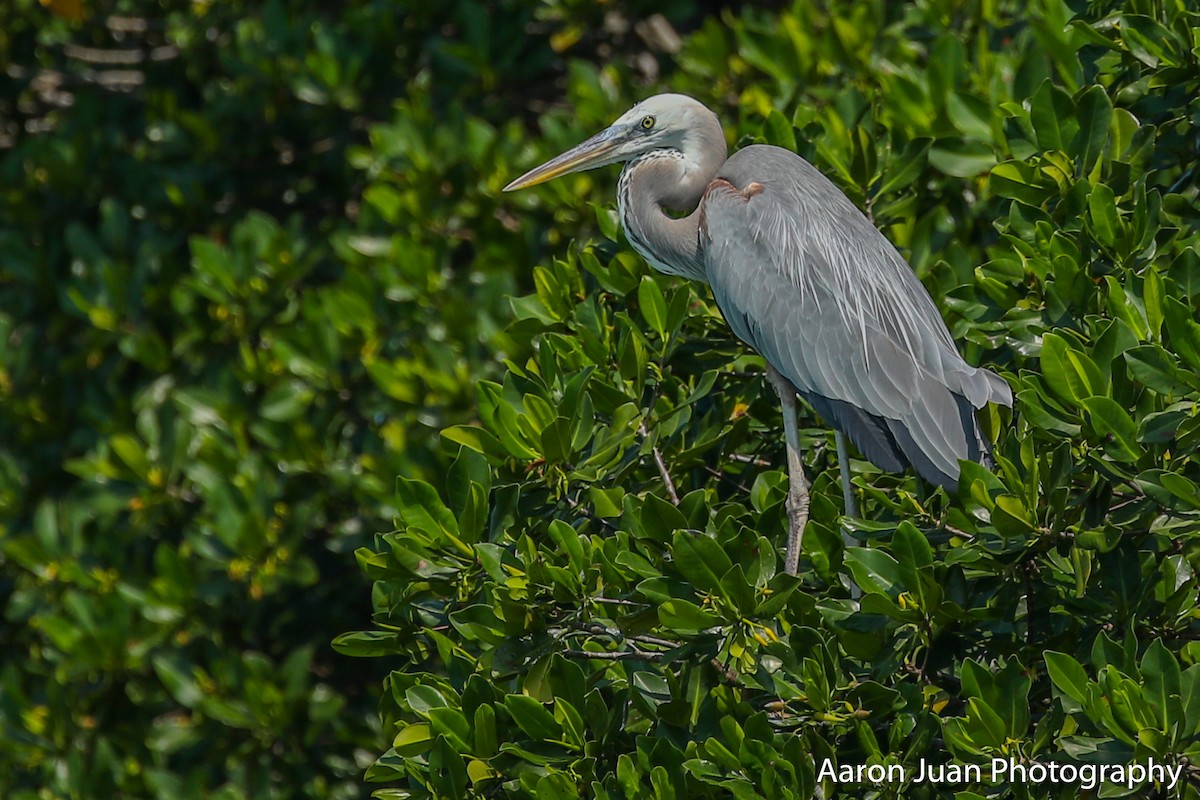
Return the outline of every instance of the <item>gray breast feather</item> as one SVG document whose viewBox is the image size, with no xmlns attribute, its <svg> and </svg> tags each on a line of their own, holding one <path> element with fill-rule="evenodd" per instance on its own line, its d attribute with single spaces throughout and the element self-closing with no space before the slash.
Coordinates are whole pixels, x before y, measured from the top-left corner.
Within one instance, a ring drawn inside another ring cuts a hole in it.
<svg viewBox="0 0 1200 800">
<path fill-rule="evenodd" d="M 806 396 L 831 423 L 843 430 L 868 457 L 885 469 L 901 455 L 929 480 L 949 486 L 958 478 L 958 459 L 983 460 L 987 452 L 972 411 L 991 401 L 1011 405 L 1011 391 L 1002 378 L 963 362 L 930 296 L 891 244 L 830 182 L 800 157 L 779 148 L 756 146 L 739 151 L 718 174 L 736 188 L 758 182 L 763 188 L 747 198 L 726 184 L 715 182 L 703 201 L 704 224 L 701 233 L 706 272 L 716 301 L 737 336 L 756 349 Z"/>
</svg>

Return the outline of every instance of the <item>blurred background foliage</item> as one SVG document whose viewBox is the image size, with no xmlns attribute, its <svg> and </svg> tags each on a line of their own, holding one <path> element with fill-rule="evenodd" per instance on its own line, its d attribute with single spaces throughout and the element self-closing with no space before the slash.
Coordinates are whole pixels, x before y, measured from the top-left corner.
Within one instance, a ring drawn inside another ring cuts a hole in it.
<svg viewBox="0 0 1200 800">
<path fill-rule="evenodd" d="M 14 0 L 0 12 L 0 439 L 0 789 L 6 797 L 364 797 L 363 772 L 389 797 L 811 797 L 815 759 L 913 764 L 920 758 L 1200 759 L 1200 625 L 1197 614 L 1200 355 L 1197 183 L 1200 19 L 1184 0 L 1122 3 L 1006 2 L 587 3 L 574 0 L 433 2 Z M 715 108 L 735 146 L 762 140 L 795 149 L 832 177 L 910 257 L 971 361 L 1001 370 L 1020 397 L 1015 416 L 993 415 L 999 470 L 969 469 L 953 498 L 855 462 L 864 519 L 843 549 L 829 433 L 810 412 L 802 422 L 815 495 L 801 582 L 776 573 L 784 523 L 780 421 L 757 359 L 732 339 L 703 288 L 654 276 L 619 237 L 612 212 L 615 169 L 579 175 L 509 198 L 498 191 L 510 178 L 600 128 L 637 99 L 663 89 L 688 92 Z M 947 787 L 854 787 L 854 795 L 953 796 Z M 656 453 L 683 500 L 669 503 Z M 966 798 L 1010 790 L 962 786 Z"/>
<path fill-rule="evenodd" d="M 658 62 L 633 24 L 649 3 L 612 15 L 582 3 L 202 2 L 15 0 L 0 7 L 0 594 L 5 611 L 0 666 L 0 793 L 5 797 L 361 797 L 363 771 L 382 740 L 376 709 L 385 665 L 335 655 L 329 640 L 370 615 L 370 587 L 352 553 L 393 524 L 396 475 L 438 479 L 450 461 L 436 446 L 440 427 L 472 419 L 474 380 L 500 372 L 495 340 L 511 314 L 506 297 L 531 288 L 531 246 L 490 188 L 526 150 L 526 121 L 560 95 L 571 49 L 583 58 Z M 675 2 L 662 11 L 684 28 L 717 8 Z"/>
</svg>

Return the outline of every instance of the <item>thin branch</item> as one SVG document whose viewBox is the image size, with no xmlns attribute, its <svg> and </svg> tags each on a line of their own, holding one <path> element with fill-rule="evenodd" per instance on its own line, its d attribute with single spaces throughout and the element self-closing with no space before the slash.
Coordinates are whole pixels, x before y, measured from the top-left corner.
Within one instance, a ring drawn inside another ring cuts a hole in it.
<svg viewBox="0 0 1200 800">
<path fill-rule="evenodd" d="M 941 529 L 953 534 L 969 540 L 974 540 L 975 535 L 947 524 L 940 524 Z"/>
<path fill-rule="evenodd" d="M 650 644 L 674 649 L 680 647 L 683 643 L 652 636 L 648 635 L 634 635 L 627 638 L 645 644 Z"/>
<path fill-rule="evenodd" d="M 665 485 L 669 498 L 674 505 L 679 505 L 680 500 L 661 453 L 656 445 L 651 444 L 651 448 L 654 459 L 661 477 Z M 639 431 L 645 440 L 649 438 L 644 419 L 639 425 Z"/>
<path fill-rule="evenodd" d="M 66 57 L 95 64 L 116 65 L 131 65 L 143 63 L 147 54 L 141 49 L 110 49 L 87 47 L 68 43 L 64 46 L 63 51 Z"/>
<path fill-rule="evenodd" d="M 754 466 L 766 468 L 774 466 L 772 463 L 760 457 L 735 453 L 727 455 L 728 460 L 736 461 Z"/>
<path fill-rule="evenodd" d="M 736 670 L 729 666 L 724 664 L 715 657 L 709 660 L 710 665 L 714 668 L 725 681 L 731 684 L 741 685 L 739 675 Z"/>
<path fill-rule="evenodd" d="M 151 24 L 147 19 L 134 17 L 116 16 L 108 16 L 105 21 L 106 26 L 113 32 L 128 33 L 145 33 L 150 29 Z"/>
<path fill-rule="evenodd" d="M 567 658 L 615 661 L 628 660 L 641 660 L 661 662 L 666 654 L 636 649 L 629 651 L 605 652 L 595 652 L 580 650 L 564 650 L 559 652 Z"/>
<path fill-rule="evenodd" d="M 729 476 L 725 472 L 706 465 L 704 470 L 719 480 L 723 481 L 742 492 L 748 494 L 751 490 L 745 484 Z"/>
<path fill-rule="evenodd" d="M 641 607 L 647 607 L 649 604 L 616 598 L 595 597 L 590 599 L 597 603 L 602 603 L 622 606 Z"/>
<path fill-rule="evenodd" d="M 86 85 L 97 85 L 105 89 L 116 91 L 131 91 L 144 83 L 145 76 L 141 71 L 116 69 L 108 70 L 98 70 L 88 69 L 80 71 L 64 72 L 48 69 L 32 69 L 17 65 L 9 65 L 5 71 L 7 75 L 15 80 L 42 81 L 53 88 Z"/>
</svg>

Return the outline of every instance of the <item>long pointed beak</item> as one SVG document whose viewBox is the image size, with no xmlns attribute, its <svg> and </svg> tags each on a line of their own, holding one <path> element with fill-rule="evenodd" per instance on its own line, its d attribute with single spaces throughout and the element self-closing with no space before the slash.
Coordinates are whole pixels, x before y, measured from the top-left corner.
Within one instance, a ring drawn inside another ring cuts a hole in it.
<svg viewBox="0 0 1200 800">
<path fill-rule="evenodd" d="M 565 174 L 582 171 L 617 162 L 616 152 L 620 144 L 625 141 L 628 131 L 624 126 L 613 126 L 586 140 L 580 144 L 530 171 L 508 184 L 502 191 L 508 192 L 535 186 Z"/>
</svg>

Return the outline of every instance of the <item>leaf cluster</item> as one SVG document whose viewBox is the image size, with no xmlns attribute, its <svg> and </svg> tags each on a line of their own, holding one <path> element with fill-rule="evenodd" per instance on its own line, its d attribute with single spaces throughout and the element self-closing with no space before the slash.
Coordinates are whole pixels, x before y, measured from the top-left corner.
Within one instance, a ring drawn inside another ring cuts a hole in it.
<svg viewBox="0 0 1200 800">
<path fill-rule="evenodd" d="M 441 485 L 402 479 L 397 487 L 398 525 L 357 555 L 374 586 L 374 630 L 339 636 L 342 653 L 399 658 L 385 685 L 382 715 L 395 740 L 367 773 L 383 797 L 812 797 L 821 763 L 907 765 L 950 758 L 1194 763 L 1200 754 L 1198 693 L 1198 371 L 1195 99 L 1200 86 L 1195 13 L 1180 2 L 1073 11 L 1062 3 L 983 4 L 961 13 L 943 3 L 797 4 L 781 15 L 749 10 L 704 25 L 685 42 L 671 86 L 712 103 L 740 143 L 766 141 L 797 149 L 838 182 L 909 255 L 971 361 L 999 370 L 1018 394 L 1014 416 L 991 409 L 983 420 L 995 440 L 996 471 L 966 463 L 957 492 L 946 494 L 853 461 L 862 515 L 845 547 L 831 436 L 815 415 L 801 415 L 806 467 L 816 477 L 800 581 L 779 573 L 785 487 L 779 416 L 758 359 L 732 340 L 703 288 L 652 275 L 619 238 L 602 181 L 586 174 L 552 183 L 541 197 L 560 205 L 549 243 L 566 256 L 534 268 L 534 292 L 513 300 L 502 374 L 476 384 L 476 421 L 442 429 L 442 449 L 454 462 Z M 878 797 L 1069 797 L 1077 786 L 822 785 Z M 604 71 L 580 70 L 571 83 L 577 102 L 633 93 Z M 552 237 L 593 223 L 605 242 L 568 248 Z M 590 131 L 563 135 L 549 114 L 546 156 Z M 1107 785 L 1104 796 L 1153 791 Z M 1197 797 L 1193 771 L 1181 796 Z M 536 195 L 512 201 L 537 211 Z"/>
</svg>

